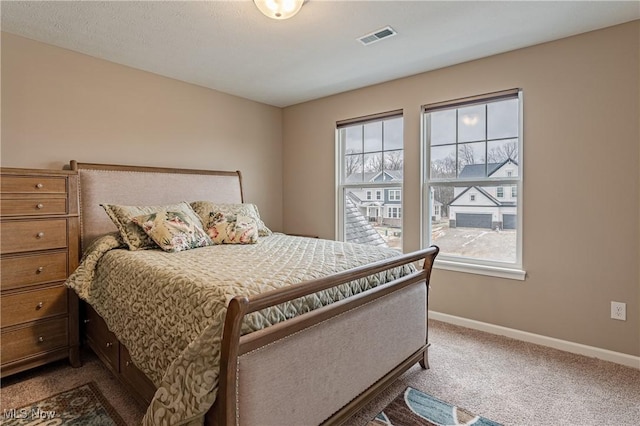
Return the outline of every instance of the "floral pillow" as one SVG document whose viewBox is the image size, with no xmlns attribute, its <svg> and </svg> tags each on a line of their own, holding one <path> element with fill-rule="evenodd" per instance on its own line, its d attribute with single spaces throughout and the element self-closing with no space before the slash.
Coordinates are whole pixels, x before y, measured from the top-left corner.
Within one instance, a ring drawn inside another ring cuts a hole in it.
<svg viewBox="0 0 640 426">
<path fill-rule="evenodd" d="M 225 216 L 221 213 L 217 213 L 210 221 L 210 227 L 207 228 L 206 232 L 213 242 L 217 244 L 253 244 L 258 242 L 259 233 L 257 224 L 255 220 L 248 216 L 239 215 L 235 216 Z"/>
<path fill-rule="evenodd" d="M 180 203 L 163 206 L 129 206 L 105 204 L 101 204 L 107 214 L 115 224 L 122 238 L 130 250 L 156 248 L 157 246 L 153 239 L 146 234 L 141 227 L 131 220 L 135 217 L 163 211 L 182 212 L 189 218 L 192 223 L 198 223 L 198 218 L 189 204 L 185 202 Z"/>
<path fill-rule="evenodd" d="M 196 217 L 191 217 L 183 212 L 178 212 L 162 210 L 158 212 L 135 217 L 131 220 L 140 227 L 159 247 L 168 252 L 176 252 L 201 247 L 213 245 L 212 241 L 207 234 L 200 226 L 200 220 Z"/>
<path fill-rule="evenodd" d="M 232 204 L 227 204 L 215 203 L 207 201 L 197 201 L 190 204 L 195 212 L 201 219 L 204 229 L 209 229 L 213 224 L 218 213 L 225 217 L 234 217 L 243 216 L 248 217 L 254 220 L 258 228 L 258 236 L 267 236 L 272 235 L 272 231 L 268 228 L 261 219 L 256 205 L 248 203 Z"/>
</svg>

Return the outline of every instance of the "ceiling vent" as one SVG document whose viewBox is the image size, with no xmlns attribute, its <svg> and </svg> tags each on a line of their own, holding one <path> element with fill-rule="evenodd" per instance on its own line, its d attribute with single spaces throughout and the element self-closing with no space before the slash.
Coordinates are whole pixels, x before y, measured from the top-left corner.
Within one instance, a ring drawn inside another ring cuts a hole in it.
<svg viewBox="0 0 640 426">
<path fill-rule="evenodd" d="M 389 26 L 380 29 L 375 31 L 371 33 L 358 38 L 357 40 L 366 46 L 376 42 L 396 35 L 398 33 L 394 29 Z"/>
</svg>

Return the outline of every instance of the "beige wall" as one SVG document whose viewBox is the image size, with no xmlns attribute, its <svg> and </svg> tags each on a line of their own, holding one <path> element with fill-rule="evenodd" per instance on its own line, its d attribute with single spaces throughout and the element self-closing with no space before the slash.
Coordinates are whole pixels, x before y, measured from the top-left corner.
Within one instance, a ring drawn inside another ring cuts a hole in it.
<svg viewBox="0 0 640 426">
<path fill-rule="evenodd" d="M 246 201 L 256 203 L 267 225 L 275 230 L 282 230 L 282 110 L 277 108 L 113 63 L 2 32 L 2 96 L 1 165 L 7 167 L 48 168 L 60 169 L 72 159 L 88 162 L 228 170 L 242 170 Z"/>
<path fill-rule="evenodd" d="M 257 203 L 266 222 L 273 229 L 335 237 L 334 136 L 336 120 L 403 108 L 405 116 L 405 187 L 404 191 L 405 252 L 420 248 L 420 153 L 419 112 L 422 104 L 517 87 L 524 89 L 524 265 L 529 277 L 523 282 L 437 270 L 433 273 L 432 310 L 634 355 L 640 355 L 640 250 L 639 22 L 627 24 L 297 105 L 283 110 L 11 35 L 2 32 L 2 101 L 1 166 L 61 169 L 69 160 L 195 168 L 243 170 L 246 201 Z M 609 320 L 609 301 L 627 302 L 627 322 Z"/>
<path fill-rule="evenodd" d="M 329 97 L 284 109 L 284 231 L 317 234 L 325 238 L 334 238 L 335 220 L 335 121 L 402 108 L 405 116 L 405 159 L 404 222 L 405 252 L 420 248 L 420 105 L 517 87 L 524 90 L 523 206 L 524 210 L 523 251 L 527 280 L 517 281 L 439 270 L 433 272 L 431 309 L 441 312 L 633 355 L 640 355 L 639 205 L 640 185 L 639 77 L 640 25 L 638 21 Z M 627 322 L 609 319 L 611 300 L 627 302 Z"/>
</svg>

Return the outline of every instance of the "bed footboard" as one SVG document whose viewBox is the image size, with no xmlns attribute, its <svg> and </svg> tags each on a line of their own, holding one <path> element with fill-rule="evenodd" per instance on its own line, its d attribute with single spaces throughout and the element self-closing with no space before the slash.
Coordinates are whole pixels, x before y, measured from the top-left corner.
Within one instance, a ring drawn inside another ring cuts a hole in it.
<svg viewBox="0 0 640 426">
<path fill-rule="evenodd" d="M 237 297 L 232 300 L 227 313 L 223 340 L 220 385 L 215 408 L 208 413 L 207 422 L 222 425 L 340 424 L 405 371 L 417 362 L 426 368 L 427 336 L 428 282 L 438 247 L 432 247 L 425 250 L 372 264 L 328 277 L 249 298 Z M 244 315 L 373 274 L 424 259 L 423 269 L 370 290 L 248 335 L 240 336 L 240 328 Z"/>
</svg>

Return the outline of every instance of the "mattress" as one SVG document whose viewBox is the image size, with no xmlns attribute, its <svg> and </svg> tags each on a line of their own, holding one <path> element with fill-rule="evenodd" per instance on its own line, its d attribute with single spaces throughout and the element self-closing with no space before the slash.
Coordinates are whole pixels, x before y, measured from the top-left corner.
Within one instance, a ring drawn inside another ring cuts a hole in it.
<svg viewBox="0 0 640 426">
<path fill-rule="evenodd" d="M 67 279 L 67 285 L 78 293 L 79 297 L 89 303 L 104 320 L 109 328 L 128 349 L 135 364 L 159 387 L 145 416 L 144 424 L 198 424 L 215 400 L 218 381 L 222 333 L 227 304 L 237 295 L 250 296 L 293 284 L 326 276 L 361 265 L 399 255 L 397 251 L 385 248 L 276 234 L 260 238 L 258 244 L 238 245 L 218 245 L 173 253 L 156 250 L 128 251 L 117 234 L 108 234 L 95 241 L 85 253 L 79 268 Z M 412 266 L 406 265 L 251 314 L 245 318 L 241 331 L 245 334 L 305 313 L 413 272 Z"/>
</svg>

